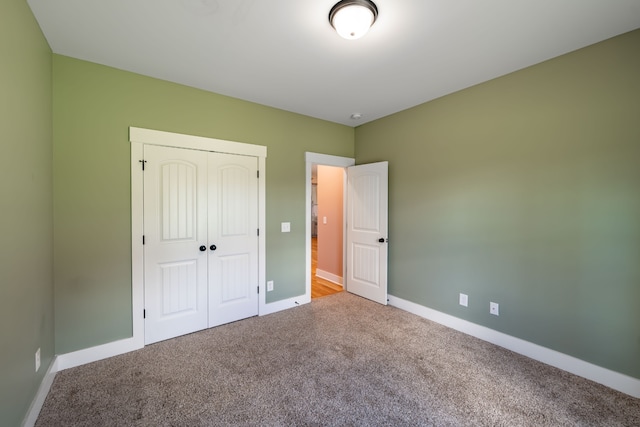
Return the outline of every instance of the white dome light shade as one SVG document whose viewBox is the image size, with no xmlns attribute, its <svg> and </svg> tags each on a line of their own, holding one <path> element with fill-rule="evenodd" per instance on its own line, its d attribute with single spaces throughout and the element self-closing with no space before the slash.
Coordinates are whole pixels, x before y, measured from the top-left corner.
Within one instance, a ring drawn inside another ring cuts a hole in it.
<svg viewBox="0 0 640 427">
<path fill-rule="evenodd" d="M 377 18 L 377 7 L 371 1 L 365 0 L 344 0 L 337 3 L 330 11 L 329 18 L 331 24 L 340 36 L 346 39 L 358 39 L 366 34 Z"/>
<path fill-rule="evenodd" d="M 333 19 L 333 25 L 339 35 L 346 39 L 358 39 L 367 33 L 373 21 L 373 15 L 370 10 L 358 5 L 343 7 L 336 13 Z"/>
</svg>

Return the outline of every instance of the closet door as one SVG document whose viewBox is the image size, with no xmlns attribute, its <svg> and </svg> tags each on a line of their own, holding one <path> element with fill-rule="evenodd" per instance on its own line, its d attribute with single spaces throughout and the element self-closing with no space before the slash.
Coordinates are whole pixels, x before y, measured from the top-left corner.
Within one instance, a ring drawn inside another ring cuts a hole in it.
<svg viewBox="0 0 640 427">
<path fill-rule="evenodd" d="M 148 344 L 253 316 L 258 314 L 258 195 L 257 158 L 253 157 L 149 145 L 145 145 L 144 208 L 145 249 L 145 343 Z"/>
<path fill-rule="evenodd" d="M 208 326 L 207 296 L 208 291 L 207 276 L 207 186 L 207 157 L 205 152 L 150 145 L 144 145 L 145 166 L 144 179 L 144 203 L 145 323 L 145 343 L 148 344 L 203 329 Z"/>
<path fill-rule="evenodd" d="M 209 255 L 208 267 L 209 287 L 209 327 L 215 326 L 258 315 L 258 159 L 254 157 L 215 153 L 208 153 L 208 205 Z"/>
</svg>

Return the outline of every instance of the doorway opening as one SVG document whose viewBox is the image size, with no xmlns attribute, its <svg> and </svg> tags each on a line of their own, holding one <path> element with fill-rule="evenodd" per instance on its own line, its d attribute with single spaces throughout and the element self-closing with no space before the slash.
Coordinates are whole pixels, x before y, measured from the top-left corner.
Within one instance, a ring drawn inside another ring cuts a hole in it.
<svg viewBox="0 0 640 427">
<path fill-rule="evenodd" d="M 311 298 L 314 299 L 344 291 L 343 271 L 344 257 L 344 190 L 345 170 L 341 167 L 313 164 L 312 168 L 311 233 L 311 251 L 312 257 L 311 280 Z"/>
<path fill-rule="evenodd" d="M 344 290 L 385 305 L 387 304 L 388 230 L 388 161 L 383 161 L 355 166 L 355 159 L 306 152 L 306 285 L 304 303 L 311 302 L 312 238 L 312 170 L 314 164 L 339 167 L 343 176 L 343 212 L 341 224 L 342 232 L 342 278 L 344 278 Z M 319 218 L 324 222 L 324 217 Z"/>
<path fill-rule="evenodd" d="M 346 243 L 345 225 L 346 211 L 346 167 L 355 165 L 355 159 L 314 153 L 306 153 L 306 289 L 306 299 L 310 301 L 315 298 L 332 294 L 344 290 Z M 318 183 L 318 170 L 320 170 L 320 183 Z"/>
</svg>

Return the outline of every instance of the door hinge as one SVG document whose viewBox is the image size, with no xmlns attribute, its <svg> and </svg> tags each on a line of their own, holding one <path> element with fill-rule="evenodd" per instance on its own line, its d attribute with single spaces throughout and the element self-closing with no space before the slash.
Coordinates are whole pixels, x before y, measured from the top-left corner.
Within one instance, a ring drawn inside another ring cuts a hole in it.
<svg viewBox="0 0 640 427">
<path fill-rule="evenodd" d="M 259 180 L 260 175 L 259 177 L 259 170 L 257 170 L 257 177 Z"/>
<path fill-rule="evenodd" d="M 261 235 L 259 233 L 259 227 L 257 230 L 257 236 Z"/>
<path fill-rule="evenodd" d="M 141 164 L 143 172 L 145 169 L 145 165 L 147 161 L 145 160 L 139 160 L 139 161 Z"/>
<path fill-rule="evenodd" d="M 143 235 L 142 238 L 142 244 L 145 245 L 145 235 Z"/>
<path fill-rule="evenodd" d="M 259 289 L 260 289 L 258 285 L 257 287 L 257 292 L 259 295 Z"/>
<path fill-rule="evenodd" d="M 143 318 L 146 318 L 146 309 L 143 309 Z"/>
</svg>

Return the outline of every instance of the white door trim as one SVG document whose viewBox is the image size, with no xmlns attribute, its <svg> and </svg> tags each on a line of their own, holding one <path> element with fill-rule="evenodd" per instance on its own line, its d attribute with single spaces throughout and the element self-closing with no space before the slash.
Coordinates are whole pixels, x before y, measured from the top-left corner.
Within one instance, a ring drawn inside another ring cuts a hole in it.
<svg viewBox="0 0 640 427">
<path fill-rule="evenodd" d="M 143 173 L 140 161 L 143 157 L 143 144 L 149 144 L 232 154 L 244 155 L 257 157 L 260 176 L 258 187 L 258 227 L 260 231 L 258 242 L 258 276 L 259 296 L 258 311 L 259 315 L 267 314 L 265 276 L 266 278 L 266 224 L 265 220 L 266 202 L 266 187 L 265 183 L 267 147 L 256 145 L 154 130 L 129 127 L 129 138 L 131 145 L 131 216 L 132 238 L 132 309 L 133 335 L 132 340 L 135 347 L 140 348 L 144 347 L 144 321 L 143 317 L 144 303 L 144 263 L 142 237 L 144 233 L 143 222 Z"/>
<path fill-rule="evenodd" d="M 305 159 L 306 164 L 305 183 L 305 246 L 305 293 L 304 298 L 300 303 L 309 303 L 311 300 L 311 211 L 312 189 L 311 181 L 312 175 L 312 165 L 315 164 L 345 168 L 351 166 L 355 165 L 355 158 L 350 158 L 310 152 L 305 152 Z M 347 204 L 343 203 L 344 208 L 343 217 L 343 235 L 346 239 L 346 229 L 344 226 L 344 218 L 346 218 L 346 208 Z M 343 254 L 346 254 L 346 242 L 343 237 Z M 346 191 L 346 175 L 343 184 Z M 343 270 L 346 268 L 346 262 L 343 262 Z M 347 192 L 343 191 L 345 199 Z M 343 271 L 343 278 L 346 277 Z"/>
<path fill-rule="evenodd" d="M 262 158 L 267 158 L 267 147 L 263 146 L 238 142 L 210 138 L 148 129 L 129 127 L 129 138 L 131 143 L 138 143 L 158 145 L 199 150 L 251 156 Z"/>
</svg>

